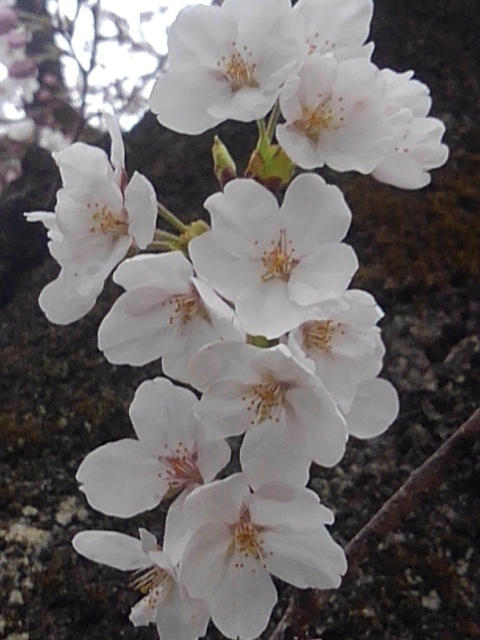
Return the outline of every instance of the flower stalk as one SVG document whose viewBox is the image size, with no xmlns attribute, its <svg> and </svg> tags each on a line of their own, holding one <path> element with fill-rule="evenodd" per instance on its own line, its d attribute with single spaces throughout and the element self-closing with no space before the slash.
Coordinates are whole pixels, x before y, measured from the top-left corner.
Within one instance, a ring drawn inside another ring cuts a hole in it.
<svg viewBox="0 0 480 640">
<path fill-rule="evenodd" d="M 157 211 L 159 216 L 160 216 L 172 226 L 183 234 L 188 229 L 187 225 L 180 220 L 177 216 L 161 203 L 157 201 Z"/>
</svg>

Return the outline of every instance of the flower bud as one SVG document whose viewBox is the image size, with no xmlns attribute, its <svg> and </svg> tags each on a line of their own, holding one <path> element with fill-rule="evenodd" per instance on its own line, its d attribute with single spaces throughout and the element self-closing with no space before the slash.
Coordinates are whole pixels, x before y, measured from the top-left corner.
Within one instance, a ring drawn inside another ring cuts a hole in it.
<svg viewBox="0 0 480 640">
<path fill-rule="evenodd" d="M 26 58 L 22 60 L 17 60 L 11 63 L 8 68 L 9 76 L 16 79 L 23 79 L 32 76 L 36 73 L 37 69 L 37 62 L 31 58 Z"/>
<path fill-rule="evenodd" d="M 222 188 L 229 182 L 237 177 L 236 165 L 227 148 L 217 135 L 215 136 L 212 148 L 212 154 L 214 162 L 214 173 L 219 183 Z"/>
<path fill-rule="evenodd" d="M 7 34 L 15 26 L 17 19 L 16 15 L 13 9 L 6 7 L 0 7 L 0 36 Z"/>
</svg>

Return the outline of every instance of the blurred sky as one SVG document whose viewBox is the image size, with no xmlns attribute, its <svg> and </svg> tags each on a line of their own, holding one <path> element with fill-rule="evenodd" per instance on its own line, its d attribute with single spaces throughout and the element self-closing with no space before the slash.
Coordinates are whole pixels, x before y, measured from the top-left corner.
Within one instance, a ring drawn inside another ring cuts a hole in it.
<svg viewBox="0 0 480 640">
<path fill-rule="evenodd" d="M 100 0 L 101 12 L 112 12 L 127 22 L 130 35 L 135 42 L 147 42 L 152 46 L 152 52 L 138 50 L 134 51 L 128 46 L 119 46 L 116 41 L 101 41 L 97 48 L 96 67 L 89 77 L 89 84 L 93 87 L 107 87 L 120 80 L 123 88 L 127 93 L 133 90 L 141 75 L 154 72 L 158 65 L 158 57 L 154 54 L 167 55 L 167 30 L 181 9 L 190 4 L 210 4 L 210 0 Z M 90 43 L 92 39 L 93 28 L 91 6 L 95 5 L 95 0 L 86 0 L 77 6 L 77 0 L 48 0 L 47 5 L 52 13 L 56 11 L 72 20 L 76 17 L 75 28 L 71 42 L 77 59 L 84 68 L 88 68 L 90 57 Z M 129 129 L 135 124 L 146 107 L 145 102 L 151 92 L 154 80 L 145 83 L 142 92 L 144 102 L 139 105 L 131 104 L 129 109 L 123 110 L 119 121 L 123 129 Z M 72 97 L 81 94 L 81 78 L 78 72 L 78 66 L 72 58 L 64 57 L 64 74 L 67 85 L 72 91 Z M 101 104 L 110 102 L 115 111 L 119 111 L 114 99 L 106 91 L 102 97 L 91 95 L 88 100 L 87 115 L 101 110 Z M 100 33 L 106 37 L 116 35 L 114 24 L 102 19 Z M 100 120 L 94 117 L 89 120 L 95 126 L 101 126 Z"/>
<path fill-rule="evenodd" d="M 133 92 L 141 76 L 155 72 L 159 63 L 158 57 L 167 54 L 167 29 L 175 19 L 179 11 L 187 5 L 202 4 L 209 5 L 211 0 L 100 0 L 99 4 L 103 17 L 100 22 L 100 34 L 105 37 L 97 45 L 96 64 L 88 79 L 90 90 L 86 102 L 86 113 L 92 125 L 101 126 L 100 119 L 94 116 L 110 103 L 114 111 L 119 112 L 117 94 L 114 85 L 120 82 L 125 93 Z M 93 21 L 91 8 L 96 4 L 95 0 L 46 0 L 46 6 L 58 27 L 65 19 L 74 21 L 73 34 L 70 41 L 60 35 L 56 35 L 56 45 L 67 53 L 62 59 L 65 82 L 70 92 L 72 104 L 77 107 L 81 104 L 83 87 L 82 74 L 77 63 L 87 70 L 90 64 Z M 136 123 L 146 107 L 146 102 L 153 86 L 154 80 L 142 82 L 141 100 L 130 104 L 120 118 L 122 128 L 128 129 Z M 128 23 L 129 34 L 136 43 L 147 42 L 151 47 L 150 52 L 138 47 L 131 47 L 128 42 L 121 47 L 116 40 L 107 40 L 118 34 L 114 24 L 106 18 L 105 12 L 111 12 Z M 17 120 L 24 117 L 24 110 L 5 104 L 3 110 L 8 119 Z M 7 74 L 6 69 L 0 63 L 0 82 Z"/>
</svg>

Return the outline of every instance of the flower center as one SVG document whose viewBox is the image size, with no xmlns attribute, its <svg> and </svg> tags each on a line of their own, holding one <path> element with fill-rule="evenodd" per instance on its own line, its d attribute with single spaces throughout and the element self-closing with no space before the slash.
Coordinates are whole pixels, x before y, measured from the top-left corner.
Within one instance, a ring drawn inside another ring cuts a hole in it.
<svg viewBox="0 0 480 640">
<path fill-rule="evenodd" d="M 257 88 L 259 84 L 255 77 L 256 64 L 249 60 L 252 54 L 244 47 L 243 55 L 236 50 L 236 44 L 234 41 L 232 44 L 234 51 L 228 59 L 224 56 L 217 62 L 217 66 L 223 69 L 223 76 L 229 83 L 231 91 L 234 93 L 245 87 Z"/>
<path fill-rule="evenodd" d="M 235 552 L 242 555 L 246 558 L 252 558 L 255 560 L 260 560 L 265 557 L 265 553 L 263 540 L 261 536 L 262 527 L 257 526 L 252 523 L 250 513 L 248 507 L 243 506 L 240 515 L 239 520 L 230 527 L 233 538 L 233 543 Z M 235 563 L 235 567 L 243 568 L 244 564 L 240 561 Z"/>
<path fill-rule="evenodd" d="M 286 229 L 280 229 L 279 237 L 278 241 L 271 240 L 271 249 L 263 251 L 261 259 L 263 269 L 263 273 L 260 279 L 265 282 L 273 278 L 278 278 L 284 281 L 288 281 L 293 270 L 300 261 L 292 256 L 295 252 L 292 241 L 287 239 L 286 233 Z"/>
<path fill-rule="evenodd" d="M 185 294 L 180 294 L 173 296 L 163 303 L 163 305 L 169 304 L 173 306 L 172 314 L 169 318 L 169 324 L 172 325 L 176 319 L 180 319 L 181 324 L 186 324 L 191 321 L 194 317 L 199 317 L 204 320 L 209 322 L 210 318 L 209 314 L 202 301 L 195 287 L 191 285 L 189 292 Z"/>
<path fill-rule="evenodd" d="M 121 214 L 116 213 L 109 209 L 107 205 L 100 207 L 98 203 L 95 203 L 95 210 L 91 217 L 94 224 L 90 229 L 91 233 L 99 232 L 105 235 L 113 236 L 115 239 L 128 234 L 128 219 L 125 210 L 122 210 Z M 87 208 L 91 207 L 91 203 L 87 203 Z"/>
<path fill-rule="evenodd" d="M 263 557 L 263 543 L 255 527 L 249 522 L 240 522 L 235 525 L 234 535 L 236 551 L 246 556 L 250 556 L 258 560 Z"/>
<path fill-rule="evenodd" d="M 316 143 L 317 143 L 323 130 L 329 129 L 332 125 L 335 119 L 334 114 L 329 104 L 330 100 L 327 99 L 314 107 L 302 104 L 301 108 L 302 112 L 301 117 L 293 122 L 293 126 L 305 134 Z"/>
<path fill-rule="evenodd" d="M 162 465 L 162 469 L 158 474 L 159 478 L 163 478 L 167 481 L 169 488 L 166 495 L 171 496 L 191 484 L 201 484 L 203 480 L 197 465 L 197 450 L 189 451 L 183 443 L 179 442 L 174 451 L 168 450 L 168 445 L 163 445 L 166 451 L 163 455 L 159 455 L 158 459 Z"/>
<path fill-rule="evenodd" d="M 243 402 L 248 400 L 247 411 L 255 413 L 250 422 L 251 425 L 259 424 L 267 420 L 272 420 L 277 423 L 280 421 L 280 416 L 284 406 L 285 394 L 286 388 L 286 384 L 273 380 L 258 384 L 250 385 L 248 394 L 242 397 Z"/>
<path fill-rule="evenodd" d="M 326 353 L 331 353 L 332 347 L 331 342 L 335 333 L 339 332 L 343 334 L 345 333 L 341 323 L 335 323 L 331 320 L 324 321 L 310 321 L 303 324 L 301 328 L 304 346 L 308 349 L 318 349 Z"/>
</svg>

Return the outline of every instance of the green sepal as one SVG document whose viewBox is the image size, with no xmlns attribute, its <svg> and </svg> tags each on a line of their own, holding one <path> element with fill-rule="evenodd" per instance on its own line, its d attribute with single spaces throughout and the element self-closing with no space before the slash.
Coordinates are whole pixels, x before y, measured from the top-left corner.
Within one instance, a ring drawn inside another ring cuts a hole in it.
<svg viewBox="0 0 480 640">
<path fill-rule="evenodd" d="M 262 335 L 255 335 L 257 336 L 247 335 L 247 343 L 260 348 L 269 348 L 278 344 L 279 344 L 279 339 L 274 339 L 270 340 Z"/>
<path fill-rule="evenodd" d="M 256 148 L 252 153 L 244 177 L 253 178 L 271 191 L 277 191 L 280 187 L 288 185 L 294 175 L 295 165 L 279 145 L 269 143 L 265 137 L 261 137 Z"/>
</svg>

